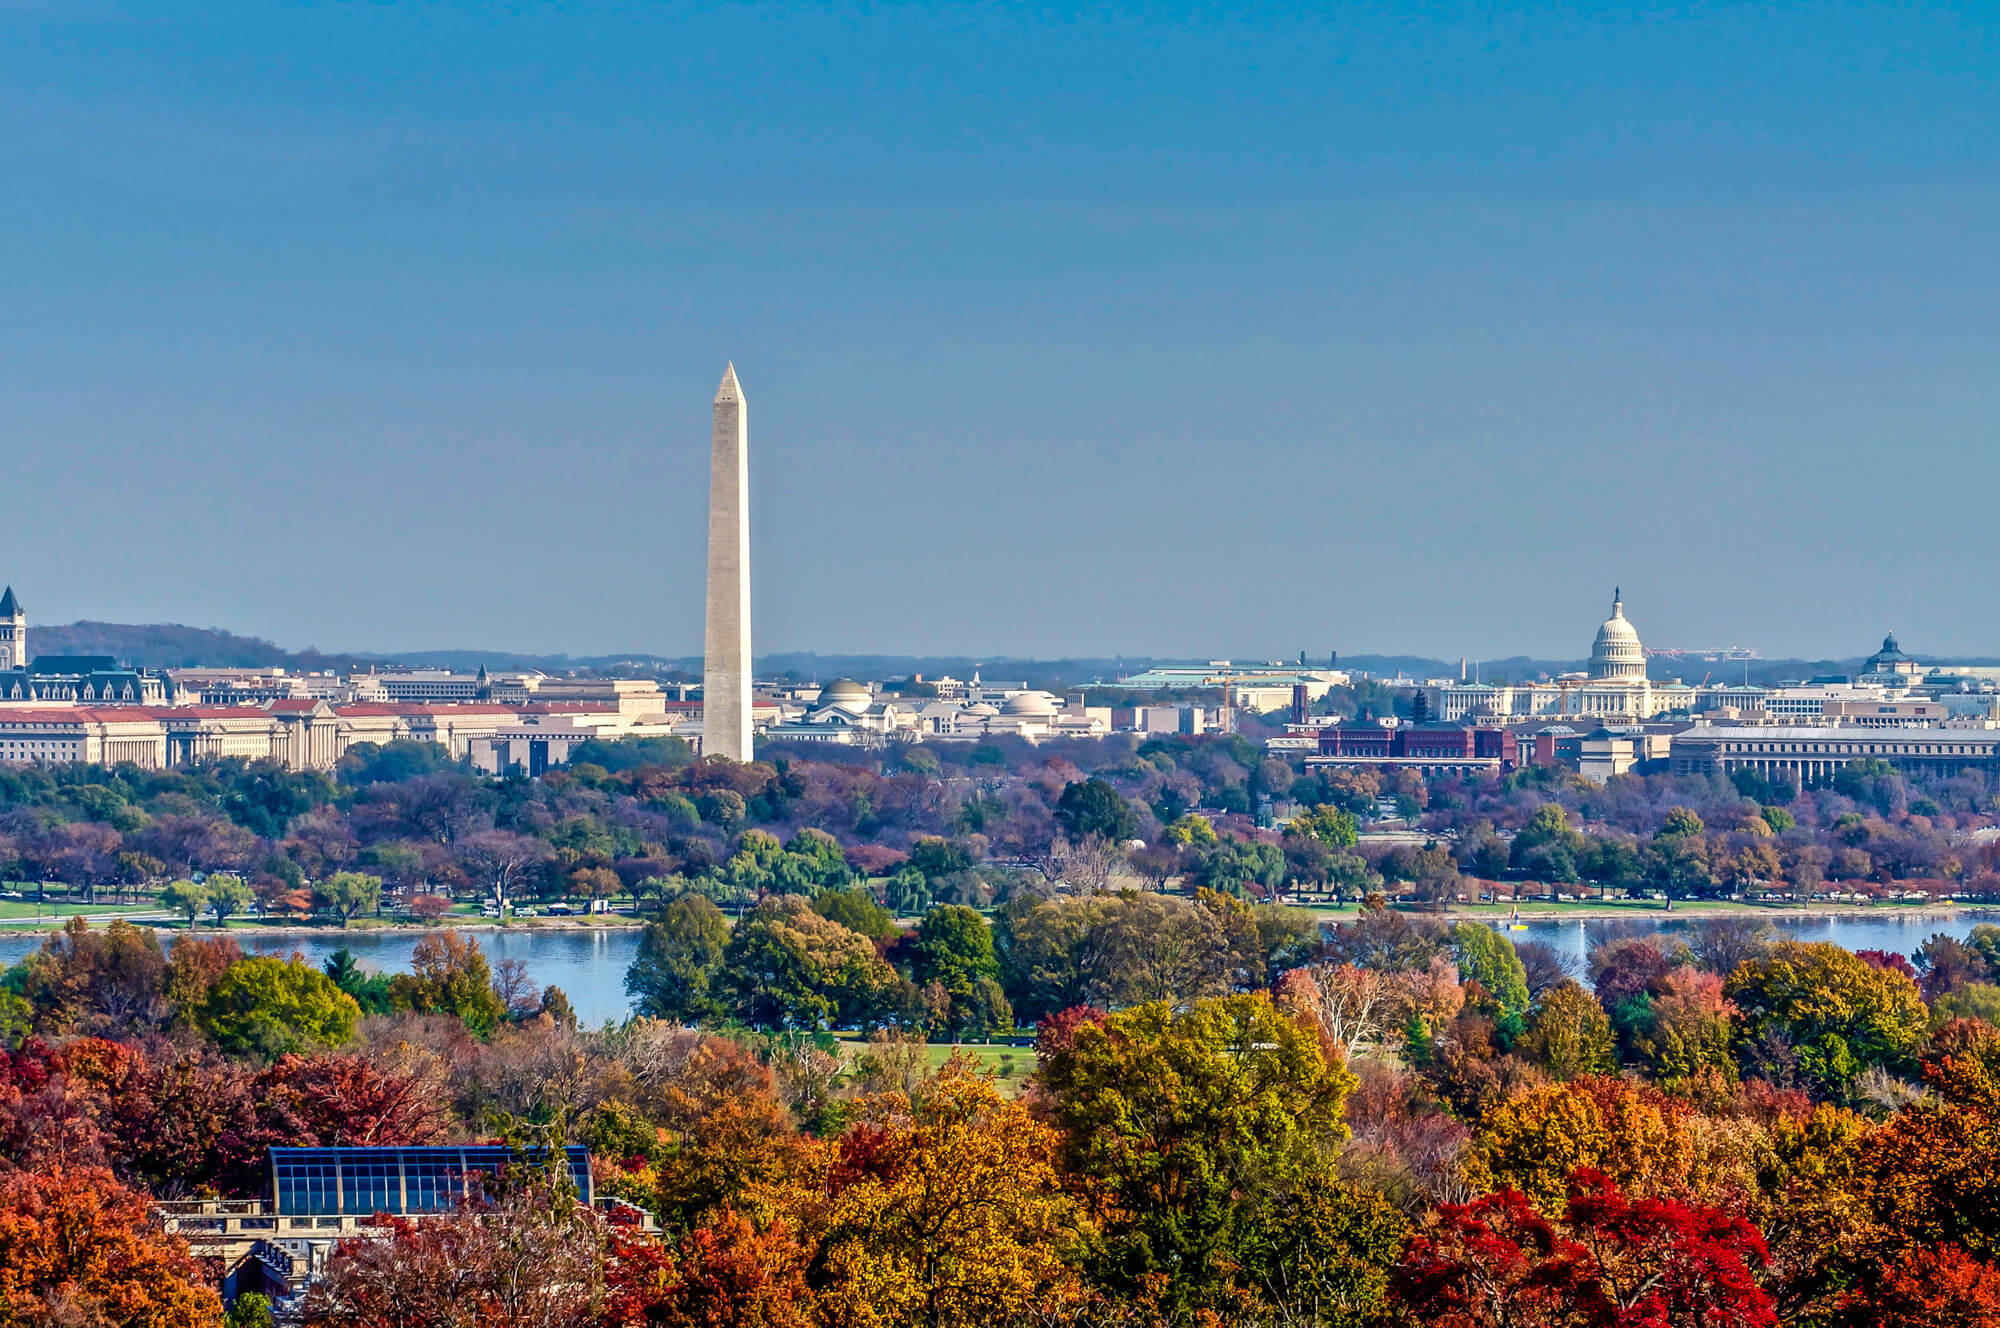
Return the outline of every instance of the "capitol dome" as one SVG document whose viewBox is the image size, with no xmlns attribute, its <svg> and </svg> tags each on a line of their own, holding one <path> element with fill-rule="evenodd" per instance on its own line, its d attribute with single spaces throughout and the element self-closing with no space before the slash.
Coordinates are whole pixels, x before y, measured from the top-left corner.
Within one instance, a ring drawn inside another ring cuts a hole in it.
<svg viewBox="0 0 2000 1328">
<path fill-rule="evenodd" d="M 865 709 L 873 703 L 873 697 L 866 686 L 854 680 L 843 678 L 834 681 L 822 687 L 817 700 L 817 705 L 839 704 L 850 709 Z"/>
<path fill-rule="evenodd" d="M 1646 659 L 1643 646 L 1635 627 L 1624 617 L 1621 592 L 1615 591 L 1611 617 L 1602 624 L 1597 633 L 1590 656 L 1588 672 L 1592 680 L 1641 679 L 1646 678 Z"/>
<path fill-rule="evenodd" d="M 1008 697 L 1001 708 L 1001 713 L 1006 715 L 1047 717 L 1057 713 L 1054 698 L 1044 691 L 1023 691 Z"/>
</svg>

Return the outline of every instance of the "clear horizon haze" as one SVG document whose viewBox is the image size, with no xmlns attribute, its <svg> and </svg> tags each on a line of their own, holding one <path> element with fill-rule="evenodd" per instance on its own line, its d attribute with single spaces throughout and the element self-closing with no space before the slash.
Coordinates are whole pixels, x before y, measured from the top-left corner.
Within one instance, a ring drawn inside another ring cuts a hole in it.
<svg viewBox="0 0 2000 1328">
<path fill-rule="evenodd" d="M 1753 646 L 1769 657 L 1855 657 L 1892 631 L 1916 655 L 2000 654 L 1987 528 L 1970 503 L 2000 482 L 2000 7 L 1988 4 L 1145 5 L 180 5 L 0 0 L 0 237 L 10 312 L 0 336 L 8 527 L 0 568 L 36 621 L 186 622 L 335 651 L 699 652 L 710 400 L 733 359 L 749 405 L 756 652 L 1065 656 L 1583 656 L 1617 585 L 1649 646 Z"/>
</svg>

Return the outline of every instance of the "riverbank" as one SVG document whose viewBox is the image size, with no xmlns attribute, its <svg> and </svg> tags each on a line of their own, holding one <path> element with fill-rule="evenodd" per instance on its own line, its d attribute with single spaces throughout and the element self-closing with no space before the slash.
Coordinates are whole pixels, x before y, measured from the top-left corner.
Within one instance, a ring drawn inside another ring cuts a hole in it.
<svg viewBox="0 0 2000 1328">
<path fill-rule="evenodd" d="M 335 924 L 265 923 L 233 918 L 225 928 L 206 924 L 190 931 L 184 919 L 167 917 L 155 911 L 145 914 L 117 914 L 77 912 L 92 927 L 102 926 L 119 917 L 138 925 L 147 925 L 166 936 L 195 935 L 205 937 L 224 935 L 246 941 L 265 938 L 414 937 L 439 932 L 516 933 L 539 931 L 558 933 L 583 933 L 630 930 L 644 927 L 644 920 L 630 915 L 603 914 L 568 917 L 538 917 L 501 920 L 479 917 L 418 922 L 394 922 L 359 918 L 345 928 Z M 69 915 L 17 922 L 1 931 L 0 935 L 23 936 L 59 933 L 69 920 Z"/>
<path fill-rule="evenodd" d="M 1827 902 L 1805 905 L 1722 900 L 1686 900 L 1668 907 L 1656 900 L 1603 900 L 1562 902 L 1521 901 L 1517 916 L 1524 922 L 1629 920 L 1655 922 L 1680 919 L 1736 918 L 1770 920 L 1944 919 L 1968 914 L 1993 913 L 2000 916 L 2000 905 L 1980 903 L 1862 903 Z M 1514 916 L 1514 906 L 1508 903 L 1453 905 L 1441 911 L 1418 905 L 1397 908 L 1412 916 L 1430 916 L 1450 920 L 1506 921 Z M 1357 909 L 1351 905 L 1335 909 L 1315 905 L 1310 910 L 1337 919 L 1357 916 Z"/>
</svg>

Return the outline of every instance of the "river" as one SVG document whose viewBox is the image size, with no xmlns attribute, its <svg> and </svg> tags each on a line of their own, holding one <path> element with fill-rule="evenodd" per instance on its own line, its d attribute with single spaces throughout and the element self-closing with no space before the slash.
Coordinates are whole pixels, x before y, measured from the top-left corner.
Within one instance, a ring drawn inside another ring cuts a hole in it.
<svg viewBox="0 0 2000 1328">
<path fill-rule="evenodd" d="M 630 1010 L 623 983 L 641 934 L 634 927 L 597 930 L 524 928 L 472 932 L 493 963 L 510 957 L 525 960 L 535 984 L 561 986 L 584 1024 L 621 1020 Z M 1782 936 L 1807 941 L 1829 941 L 1852 950 L 1876 949 L 1909 955 L 1937 932 L 1961 937 L 1991 914 L 1965 913 L 1943 916 L 1884 914 L 1850 917 L 1771 916 L 1766 919 Z M 296 951 L 317 967 L 335 950 L 348 947 L 364 967 L 383 972 L 406 970 L 419 933 L 362 931 L 349 934 L 260 935 L 237 930 L 231 934 L 250 953 L 285 955 Z M 1701 924 L 1698 916 L 1599 919 L 1536 919 L 1508 933 L 1513 941 L 1541 940 L 1581 962 L 1592 946 L 1613 936 L 1683 932 Z M 13 964 L 41 943 L 40 935 L 0 935 L 0 965 Z"/>
</svg>

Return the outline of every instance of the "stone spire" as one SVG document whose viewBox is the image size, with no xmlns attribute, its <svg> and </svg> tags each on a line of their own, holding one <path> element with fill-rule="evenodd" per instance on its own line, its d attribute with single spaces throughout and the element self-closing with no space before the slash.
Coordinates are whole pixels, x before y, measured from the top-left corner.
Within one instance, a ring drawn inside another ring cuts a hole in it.
<svg viewBox="0 0 2000 1328">
<path fill-rule="evenodd" d="M 714 401 L 712 439 L 703 695 L 703 753 L 745 762 L 752 760 L 751 683 L 751 612 L 749 546 L 747 406 L 732 363 L 726 369 Z"/>
</svg>

